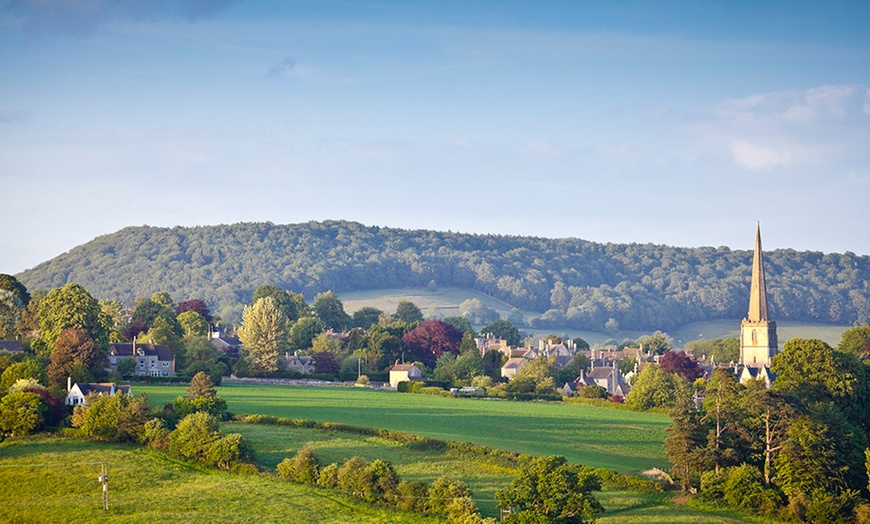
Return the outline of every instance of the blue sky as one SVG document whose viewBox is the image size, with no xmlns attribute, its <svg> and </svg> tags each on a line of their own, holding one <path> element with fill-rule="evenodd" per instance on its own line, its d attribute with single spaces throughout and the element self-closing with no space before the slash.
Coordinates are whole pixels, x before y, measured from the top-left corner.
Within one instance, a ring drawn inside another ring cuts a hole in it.
<svg viewBox="0 0 870 524">
<path fill-rule="evenodd" d="M 0 0 L 0 193 L 5 197 L 0 232 L 0 272 L 17 273 L 99 236 L 130 225 L 187 226 L 256 221 L 291 223 L 328 219 L 356 220 L 369 225 L 692 246 L 752 247 L 756 219 L 761 221 L 765 247 L 870 254 L 870 47 L 870 2 L 403 2 L 156 0 Z"/>
</svg>

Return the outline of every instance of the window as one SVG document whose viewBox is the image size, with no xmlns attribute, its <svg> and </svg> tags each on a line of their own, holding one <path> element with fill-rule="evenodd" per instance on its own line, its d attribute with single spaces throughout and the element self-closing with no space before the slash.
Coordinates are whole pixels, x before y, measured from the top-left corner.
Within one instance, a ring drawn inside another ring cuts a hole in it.
<svg viewBox="0 0 870 524">
<path fill-rule="evenodd" d="M 167 361 L 163 361 L 162 364 L 163 367 L 168 367 L 169 363 Z"/>
</svg>

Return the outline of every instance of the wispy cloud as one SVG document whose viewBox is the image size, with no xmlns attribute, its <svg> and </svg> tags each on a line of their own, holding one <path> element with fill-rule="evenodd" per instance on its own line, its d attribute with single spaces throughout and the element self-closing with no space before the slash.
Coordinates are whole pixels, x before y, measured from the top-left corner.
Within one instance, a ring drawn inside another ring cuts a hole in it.
<svg viewBox="0 0 870 524">
<path fill-rule="evenodd" d="M 237 0 L 42 0 L 10 0 L 4 7 L 20 20 L 25 34 L 31 37 L 54 35 L 58 34 L 85 37 L 93 34 L 103 25 L 115 19 L 129 19 L 141 21 L 151 21 L 166 18 L 183 18 L 191 22 L 218 13 Z"/>
<path fill-rule="evenodd" d="M 273 78 L 288 76 L 291 74 L 296 66 L 296 62 L 294 58 L 288 56 L 276 64 L 270 67 L 267 72 L 267 76 Z"/>
<path fill-rule="evenodd" d="M 870 88 L 863 85 L 828 85 L 804 90 L 791 90 L 756 94 L 743 98 L 724 101 L 710 113 L 710 118 L 703 126 L 708 141 L 715 148 L 726 152 L 735 163 L 747 169 L 757 171 L 792 165 L 811 166 L 827 166 L 849 162 L 870 160 L 867 145 L 870 141 Z"/>
</svg>

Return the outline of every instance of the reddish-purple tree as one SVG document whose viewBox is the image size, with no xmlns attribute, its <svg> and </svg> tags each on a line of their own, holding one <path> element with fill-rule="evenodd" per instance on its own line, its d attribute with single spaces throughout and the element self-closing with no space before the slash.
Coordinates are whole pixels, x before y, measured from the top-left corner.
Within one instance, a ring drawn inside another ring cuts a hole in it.
<svg viewBox="0 0 870 524">
<path fill-rule="evenodd" d="M 194 299 L 178 303 L 175 307 L 175 312 L 176 316 L 187 311 L 195 311 L 204 317 L 207 322 L 212 322 L 213 319 L 208 308 L 202 299 Z"/>
<path fill-rule="evenodd" d="M 320 374 L 328 374 L 337 375 L 340 371 L 340 364 L 334 354 L 325 351 L 323 352 L 318 352 L 311 355 L 314 359 L 315 365 L 315 373 Z"/>
<path fill-rule="evenodd" d="M 410 360 L 418 360 L 429 367 L 434 367 L 436 361 L 446 352 L 458 354 L 463 334 L 453 326 L 439 320 L 430 320 L 424 322 L 418 327 L 404 335 L 402 339 L 409 352 Z"/>
<path fill-rule="evenodd" d="M 668 373 L 676 373 L 688 381 L 691 382 L 702 376 L 703 371 L 699 365 L 689 356 L 683 351 L 677 352 L 671 351 L 667 351 L 660 357 L 659 364 L 662 370 Z"/>
<path fill-rule="evenodd" d="M 130 324 L 122 331 L 122 335 L 128 340 L 132 340 L 140 334 L 147 331 L 147 327 L 143 319 L 137 319 Z"/>
</svg>

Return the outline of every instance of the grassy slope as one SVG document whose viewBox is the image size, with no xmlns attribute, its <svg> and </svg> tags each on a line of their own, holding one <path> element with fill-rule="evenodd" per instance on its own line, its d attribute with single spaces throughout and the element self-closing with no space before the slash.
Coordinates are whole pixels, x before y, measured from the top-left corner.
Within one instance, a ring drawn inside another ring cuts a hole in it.
<svg viewBox="0 0 870 524">
<path fill-rule="evenodd" d="M 37 438 L 0 443 L 0 502 L 0 522 L 72 522 L 137 523 L 162 522 L 213 523 L 280 522 L 284 523 L 343 522 L 381 523 L 440 522 L 420 515 L 371 506 L 339 493 L 280 482 L 261 476 L 242 475 L 193 467 L 170 459 L 160 453 L 124 446 L 57 438 Z M 102 461 L 109 463 L 109 511 L 103 511 L 101 488 L 97 479 Z"/>
<path fill-rule="evenodd" d="M 665 415 L 632 412 L 598 407 L 556 403 L 520 402 L 444 398 L 356 388 L 327 388 L 227 385 L 219 388 L 219 393 L 228 403 L 230 412 L 336 422 L 369 427 L 400 430 L 444 440 L 467 441 L 495 448 L 537 455 L 562 455 L 573 462 L 622 471 L 634 471 L 657 467 L 666 468 L 662 445 L 669 420 Z M 154 405 L 161 405 L 184 393 L 184 387 L 134 386 L 134 394 L 148 393 Z"/>
<path fill-rule="evenodd" d="M 386 439 L 317 429 L 229 423 L 222 428 L 228 432 L 242 433 L 256 445 L 258 466 L 273 469 L 283 458 L 293 456 L 305 443 L 310 443 L 319 462 L 323 465 L 333 462 L 340 463 L 353 456 L 359 456 L 371 461 L 379 458 L 390 462 L 402 479 L 430 482 L 441 476 L 462 481 L 469 487 L 483 516 L 497 516 L 497 503 L 494 497 L 496 492 L 509 484 L 513 474 L 510 468 L 493 462 L 464 459 L 453 452 L 420 451 Z M 642 493 L 608 489 L 596 494 L 606 510 L 599 522 L 610 523 L 623 522 L 658 523 L 706 521 L 714 523 L 743 522 L 739 517 L 706 513 L 674 505 L 670 501 L 670 495 L 661 493 Z"/>
</svg>

